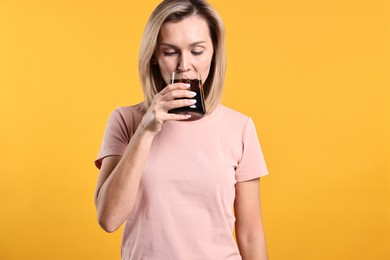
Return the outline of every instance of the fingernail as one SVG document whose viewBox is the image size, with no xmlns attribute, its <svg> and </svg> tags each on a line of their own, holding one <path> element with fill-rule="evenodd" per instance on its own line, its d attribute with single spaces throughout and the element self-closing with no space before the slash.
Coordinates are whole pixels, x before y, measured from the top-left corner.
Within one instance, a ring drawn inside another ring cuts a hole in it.
<svg viewBox="0 0 390 260">
<path fill-rule="evenodd" d="M 187 88 L 189 88 L 191 85 L 187 83 L 182 84 Z"/>
<path fill-rule="evenodd" d="M 190 118 L 192 116 L 190 114 L 186 114 L 185 116 L 186 118 Z"/>
<path fill-rule="evenodd" d="M 197 102 L 196 99 L 191 99 L 188 101 L 192 104 L 195 104 Z"/>
<path fill-rule="evenodd" d="M 190 91 L 190 95 L 193 97 L 196 96 L 196 92 Z"/>
</svg>

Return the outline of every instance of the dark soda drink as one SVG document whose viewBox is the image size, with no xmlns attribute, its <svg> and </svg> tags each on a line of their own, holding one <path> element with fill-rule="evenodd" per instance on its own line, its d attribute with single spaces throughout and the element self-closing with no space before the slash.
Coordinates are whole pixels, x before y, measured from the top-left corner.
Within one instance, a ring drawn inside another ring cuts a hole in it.
<svg viewBox="0 0 390 260">
<path fill-rule="evenodd" d="M 188 89 L 191 91 L 196 92 L 196 96 L 192 98 L 176 98 L 179 99 L 196 99 L 196 103 L 190 106 L 182 107 L 174 109 L 168 111 L 169 113 L 182 114 L 191 114 L 191 118 L 187 120 L 189 121 L 196 120 L 202 118 L 206 112 L 204 100 L 205 100 L 203 91 L 202 86 L 201 80 L 197 79 L 176 79 L 172 81 L 174 82 L 172 83 L 183 83 L 190 84 L 190 88 Z"/>
</svg>

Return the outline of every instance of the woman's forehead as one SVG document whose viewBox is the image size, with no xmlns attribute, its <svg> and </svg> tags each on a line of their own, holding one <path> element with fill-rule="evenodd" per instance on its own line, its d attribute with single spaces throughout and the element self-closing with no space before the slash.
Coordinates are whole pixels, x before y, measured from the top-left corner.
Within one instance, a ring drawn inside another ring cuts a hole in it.
<svg viewBox="0 0 390 260">
<path fill-rule="evenodd" d="M 178 22 L 167 22 L 163 24 L 160 30 L 159 37 L 159 43 L 171 44 L 183 42 L 189 43 L 205 41 L 203 42 L 211 42 L 210 34 L 208 25 L 206 21 L 203 17 L 196 15 L 192 15 Z"/>
</svg>

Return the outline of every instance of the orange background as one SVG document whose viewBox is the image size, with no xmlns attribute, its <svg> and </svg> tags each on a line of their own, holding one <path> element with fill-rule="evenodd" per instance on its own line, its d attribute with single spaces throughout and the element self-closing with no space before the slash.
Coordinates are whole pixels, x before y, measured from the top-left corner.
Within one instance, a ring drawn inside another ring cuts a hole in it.
<svg viewBox="0 0 390 260">
<path fill-rule="evenodd" d="M 227 31 L 228 67 L 224 104 L 251 116 L 255 122 L 271 176 L 262 179 L 261 198 L 270 259 L 347 260 L 390 259 L 390 173 L 389 169 L 390 91 L 390 18 L 389 0 L 332 0 L 328 1 L 250 0 L 244 2 L 213 0 L 212 4 L 222 15 Z M 98 227 L 93 201 L 94 190 L 98 172 L 93 163 L 99 148 L 108 115 L 116 106 L 133 104 L 142 100 L 137 71 L 137 59 L 141 35 L 148 16 L 159 1 L 75 1 L 22 1 L 0 0 L 0 160 L 1 164 L 0 187 L 0 259 L 119 259 L 121 231 L 109 235 Z"/>
</svg>

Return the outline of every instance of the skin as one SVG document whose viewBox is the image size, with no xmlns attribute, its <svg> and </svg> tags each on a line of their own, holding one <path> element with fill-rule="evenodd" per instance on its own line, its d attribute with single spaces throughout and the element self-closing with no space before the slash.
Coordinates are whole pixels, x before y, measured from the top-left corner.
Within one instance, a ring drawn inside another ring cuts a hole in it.
<svg viewBox="0 0 390 260">
<path fill-rule="evenodd" d="M 167 84 L 170 80 L 170 75 L 173 71 L 178 70 L 186 71 L 189 70 L 197 70 L 200 74 L 204 83 L 207 78 L 210 70 L 211 62 L 213 55 L 213 45 L 209 33 L 208 26 L 205 20 L 198 16 L 192 16 L 177 23 L 165 23 L 161 28 L 158 40 L 158 47 L 155 56 L 163 78 Z"/>
<path fill-rule="evenodd" d="M 179 69 L 184 71 L 195 68 L 201 75 L 203 81 L 207 80 L 213 55 L 213 47 L 206 21 L 202 18 L 195 15 L 176 23 L 165 23 L 161 28 L 156 51 L 154 56 L 155 64 L 159 66 L 162 75 L 167 85 L 160 93 L 156 94 L 151 104 L 134 134 L 123 156 L 109 156 L 103 159 L 97 183 L 95 195 L 95 201 L 99 223 L 106 232 L 113 232 L 121 226 L 133 209 L 146 160 L 154 137 L 159 133 L 164 122 L 170 120 L 183 120 L 188 119 L 189 115 L 180 115 L 168 113 L 168 110 L 193 104 L 194 93 L 188 90 L 188 86 L 182 83 L 168 84 L 172 72 Z M 262 224 L 259 196 L 259 178 L 251 181 L 236 183 L 235 211 L 236 217 L 236 235 L 240 252 L 244 260 L 268 260 Z M 184 97 L 191 99 L 175 99 Z"/>
</svg>

